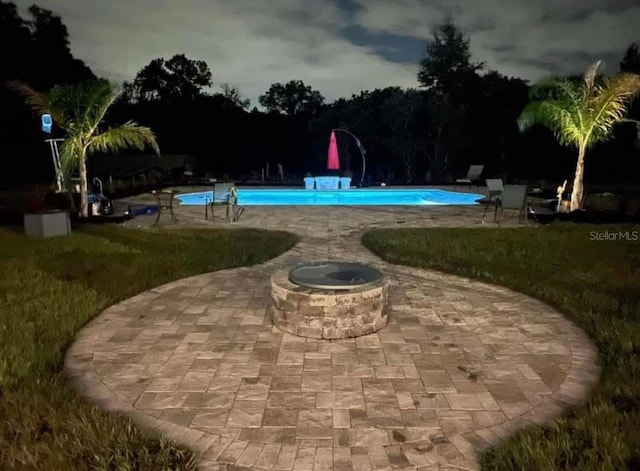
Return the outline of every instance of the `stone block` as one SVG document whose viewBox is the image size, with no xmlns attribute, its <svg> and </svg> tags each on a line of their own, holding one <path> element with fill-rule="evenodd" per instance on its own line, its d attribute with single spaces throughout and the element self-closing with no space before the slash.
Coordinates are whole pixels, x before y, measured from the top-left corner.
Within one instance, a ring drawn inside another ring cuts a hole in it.
<svg viewBox="0 0 640 471">
<path fill-rule="evenodd" d="M 320 317 L 314 317 L 308 318 L 302 317 L 298 317 L 295 322 L 299 325 L 305 325 L 311 328 L 316 329 L 322 329 L 324 325 L 324 319 Z"/>
<path fill-rule="evenodd" d="M 382 314 L 381 304 L 379 300 L 372 300 L 353 307 L 352 308 L 353 315 L 357 316 L 365 314 L 380 315 Z"/>
<path fill-rule="evenodd" d="M 296 312 L 299 316 L 312 317 L 324 317 L 324 312 L 322 307 L 318 306 L 313 306 L 301 304 L 297 306 Z"/>
<path fill-rule="evenodd" d="M 374 324 L 358 324 L 360 325 L 355 325 L 352 327 L 353 331 L 353 336 L 357 337 L 370 334 L 374 332 Z"/>
<path fill-rule="evenodd" d="M 336 318 L 345 317 L 349 309 L 348 307 L 340 306 L 335 306 L 333 307 L 323 307 L 323 316 L 327 318 Z"/>
<path fill-rule="evenodd" d="M 351 328 L 339 328 L 334 326 L 332 327 L 323 327 L 322 334 L 322 338 L 327 339 L 339 339 L 348 338 L 352 336 L 350 332 L 351 332 Z"/>
<path fill-rule="evenodd" d="M 358 323 L 365 324 L 373 323 L 375 319 L 380 317 L 380 313 L 377 315 L 371 312 L 367 312 L 369 313 L 360 314 L 358 317 Z"/>
<path fill-rule="evenodd" d="M 271 287 L 272 299 L 275 301 L 280 300 L 284 300 L 286 299 L 287 291 L 282 287 L 272 282 Z"/>
<path fill-rule="evenodd" d="M 380 298 L 384 297 L 383 286 L 378 286 L 380 287 L 373 288 L 362 292 L 362 297 L 365 301 L 366 300 L 373 298 Z"/>
<path fill-rule="evenodd" d="M 284 302 L 284 303 L 280 305 L 280 309 L 288 312 L 297 313 L 299 310 L 299 304 L 288 299 Z"/>
<path fill-rule="evenodd" d="M 289 291 L 286 295 L 287 302 L 293 302 L 291 303 L 309 305 L 310 293 L 302 291 L 298 292 L 294 291 Z"/>
<path fill-rule="evenodd" d="M 309 306 L 333 307 L 337 305 L 336 296 L 334 295 L 329 295 L 313 293 L 309 297 Z"/>
<path fill-rule="evenodd" d="M 338 317 L 333 319 L 335 327 L 342 329 L 347 329 L 355 325 L 362 324 L 358 320 L 350 317 Z"/>
<path fill-rule="evenodd" d="M 388 316 L 384 314 L 384 316 L 378 318 L 373 321 L 373 325 L 374 331 L 377 331 L 381 329 L 387 325 L 388 320 Z"/>
<path fill-rule="evenodd" d="M 363 301 L 363 297 L 362 293 L 358 292 L 351 292 L 347 291 L 336 295 L 336 304 L 339 306 L 350 306 L 361 303 Z"/>
<path fill-rule="evenodd" d="M 296 335 L 305 337 L 314 338 L 319 338 L 317 339 L 323 338 L 323 332 L 322 328 L 314 328 L 299 324 L 298 323 L 296 330 Z"/>
</svg>

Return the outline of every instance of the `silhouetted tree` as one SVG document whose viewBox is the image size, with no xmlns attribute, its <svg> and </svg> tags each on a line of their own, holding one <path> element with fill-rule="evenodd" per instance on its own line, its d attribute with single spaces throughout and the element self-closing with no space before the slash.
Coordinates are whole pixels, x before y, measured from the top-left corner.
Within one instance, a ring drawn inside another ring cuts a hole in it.
<svg viewBox="0 0 640 471">
<path fill-rule="evenodd" d="M 57 84 L 70 84 L 79 83 L 95 77 L 89 68 L 81 61 L 74 58 L 70 51 L 68 31 L 59 16 L 48 10 L 33 6 L 29 10 L 26 18 L 21 17 L 14 3 L 0 0 L 0 141 L 2 145 L 0 153 L 22 157 L 14 160 L 13 172 L 4 172 L 0 178 L 24 181 L 42 181 L 49 178 L 53 173 L 49 152 L 40 129 L 39 117 L 34 116 L 25 108 L 22 100 L 5 86 L 7 80 L 19 80 L 40 91 L 47 91 Z"/>
<path fill-rule="evenodd" d="M 4 81 L 8 79 L 13 79 L 26 77 L 30 61 L 24 60 L 26 56 L 30 56 L 33 51 L 31 32 L 29 28 L 29 24 L 19 16 L 16 5 L 10 2 L 6 3 L 0 0 L 0 63 L 3 65 L 0 68 L 0 80 Z"/>
<path fill-rule="evenodd" d="M 410 183 L 415 179 L 418 155 L 424 147 L 424 139 L 420 139 L 419 121 L 425 93 L 417 90 L 403 90 L 395 87 L 388 98 L 383 102 L 381 110 L 384 121 L 388 128 L 388 133 L 384 139 L 388 147 L 399 160 L 405 183 Z"/>
<path fill-rule="evenodd" d="M 620 71 L 630 73 L 640 74 L 640 54 L 639 47 L 637 43 L 632 43 L 627 49 L 621 62 L 620 63 Z"/>
<path fill-rule="evenodd" d="M 184 54 L 178 54 L 167 60 L 160 58 L 153 60 L 138 72 L 133 82 L 124 84 L 124 92 L 127 99 L 134 102 L 143 101 L 162 101 L 166 103 L 192 101 L 197 97 L 203 94 L 203 88 L 212 86 L 212 74 L 206 62 L 187 58 Z"/>
<path fill-rule="evenodd" d="M 226 83 L 221 85 L 221 89 L 223 90 L 222 95 L 230 101 L 236 105 L 244 109 L 248 109 L 250 105 L 250 100 L 242 97 L 238 89 Z"/>
<path fill-rule="evenodd" d="M 89 68 L 80 60 L 74 58 L 71 53 L 68 30 L 62 22 L 60 17 L 51 11 L 34 5 L 28 9 L 32 19 L 29 23 L 33 43 L 32 48 L 35 56 L 31 59 L 34 63 L 35 73 L 30 82 L 32 86 L 46 90 L 57 84 L 64 84 L 79 83 L 95 77 Z"/>
<path fill-rule="evenodd" d="M 522 153 L 526 150 L 521 148 L 521 141 L 516 120 L 528 102 L 529 85 L 520 79 L 506 77 L 495 71 L 489 71 L 474 81 L 469 98 L 470 104 L 465 125 L 465 132 L 468 136 L 470 152 L 466 154 L 465 166 L 476 163 L 472 160 L 480 161 L 485 164 L 485 174 L 497 176 L 499 173 L 518 174 L 518 168 L 523 166 L 523 160 Z"/>
<path fill-rule="evenodd" d="M 270 112 L 277 112 L 292 116 L 302 113 L 316 113 L 324 102 L 324 98 L 319 91 L 314 90 L 309 86 L 305 86 L 301 80 L 293 80 L 285 84 L 277 83 L 272 84 L 267 92 L 259 97 L 260 104 Z"/>
<path fill-rule="evenodd" d="M 397 86 L 369 91 L 364 91 L 347 99 L 340 99 L 330 105 L 324 106 L 320 112 L 310 120 L 308 128 L 311 135 L 314 148 L 314 158 L 316 166 L 323 168 L 326 163 L 326 153 L 330 129 L 335 128 L 343 128 L 353 133 L 359 138 L 366 149 L 367 179 L 391 179 L 396 171 L 403 176 L 402 181 L 406 183 L 406 168 L 403 159 L 412 154 L 414 144 L 419 150 L 424 135 L 421 131 L 422 121 L 414 115 L 411 109 L 415 104 L 404 99 L 405 92 Z M 341 154 L 341 168 L 357 172 L 361 170 L 359 152 L 353 139 L 341 134 L 337 134 L 338 142 Z M 398 131 L 405 126 L 403 113 L 408 113 L 412 116 L 407 121 L 416 124 L 417 129 L 408 126 L 412 131 L 402 131 L 404 136 L 410 136 L 411 140 L 406 147 L 397 139 L 393 139 L 393 132 Z M 346 159 L 349 155 L 354 156 L 349 163 Z M 412 171 L 417 166 L 409 164 Z"/>
<path fill-rule="evenodd" d="M 452 19 L 448 18 L 442 25 L 438 26 L 433 35 L 433 39 L 427 44 L 425 57 L 421 60 L 418 75 L 418 81 L 425 89 L 433 89 L 442 94 L 451 94 L 458 88 L 463 86 L 466 77 L 481 70 L 484 64 L 471 62 L 470 45 L 469 39 L 457 28 Z"/>
<path fill-rule="evenodd" d="M 632 43 L 627 49 L 620 63 L 620 71 L 630 73 L 640 74 L 640 53 L 638 43 Z M 630 108 L 629 115 L 631 118 L 640 120 L 640 98 L 636 98 Z M 637 141 L 635 145 L 639 145 Z"/>
<path fill-rule="evenodd" d="M 32 86 L 46 91 L 57 83 L 76 83 L 95 78 L 90 69 L 81 61 L 74 58 L 70 52 L 68 31 L 59 16 L 50 11 L 34 5 L 29 8 L 30 19 L 24 19 L 19 16 L 15 3 L 7 2 L 0 1 L 0 60 L 2 64 L 0 68 L 0 80 L 4 81 L 17 79 L 27 81 Z"/>
<path fill-rule="evenodd" d="M 434 137 L 430 159 L 432 171 L 439 180 L 461 165 L 458 161 L 465 155 L 464 124 L 466 117 L 470 93 L 478 79 L 478 71 L 482 69 L 483 63 L 472 63 L 468 38 L 458 29 L 451 18 L 435 29 L 432 40 L 427 43 L 425 56 L 421 61 L 417 77 L 419 82 L 431 95 L 432 114 L 436 114 L 438 118 L 431 120 L 434 129 L 430 130 Z"/>
</svg>

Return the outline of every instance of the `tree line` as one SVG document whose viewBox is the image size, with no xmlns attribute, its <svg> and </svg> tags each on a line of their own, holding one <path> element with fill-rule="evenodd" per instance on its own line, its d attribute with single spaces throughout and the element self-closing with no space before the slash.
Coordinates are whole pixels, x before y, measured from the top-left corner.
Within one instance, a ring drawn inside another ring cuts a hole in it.
<svg viewBox="0 0 640 471">
<path fill-rule="evenodd" d="M 194 155 L 199 173 L 226 174 L 238 180 L 257 179 L 262 169 L 282 164 L 286 173 L 297 176 L 325 171 L 327 146 L 331 128 L 343 128 L 358 136 L 367 151 L 367 175 L 370 182 L 407 183 L 443 183 L 463 174 L 470 164 L 484 164 L 487 174 L 513 181 L 519 179 L 564 179 L 573 173 L 575 157 L 570 150 L 558 146 L 552 133 L 539 125 L 522 134 L 516 121 L 531 98 L 532 87 L 522 79 L 505 76 L 472 59 L 468 37 L 450 19 L 439 26 L 426 44 L 424 59 L 417 65 L 417 89 L 390 87 L 368 91 L 327 104 L 321 93 L 299 80 L 272 84 L 258 100 L 264 111 L 253 108 L 240 91 L 227 84 L 219 84 L 219 92 L 212 92 L 215 75 L 204 61 L 189 58 L 182 54 L 154 60 L 140 69 L 135 78 L 123 86 L 123 93 L 107 115 L 107 124 L 121 123 L 132 119 L 153 131 L 162 152 Z M 96 78 L 89 68 L 70 54 L 68 31 L 57 14 L 34 6 L 29 9 L 29 18 L 20 18 L 14 4 L 0 0 L 0 50 L 3 54 L 0 81 L 19 80 L 44 93 L 60 83 L 73 84 Z M 13 156 L 23 155 L 12 175 L 3 175 L 3 180 L 45 180 L 51 172 L 49 156 L 38 122 L 29 112 L 20 98 L 1 86 L 0 130 L 3 142 L 0 152 Z M 596 145 L 586 174 L 593 181 L 622 181 L 639 169 L 633 129 L 619 127 L 611 141 Z M 359 152 L 352 138 L 338 137 L 342 167 L 359 174 L 361 167 Z M 630 45 L 620 61 L 620 71 L 640 72 L 640 58 L 637 45 Z M 635 103 L 630 115 L 638 117 L 640 107 Z"/>
</svg>

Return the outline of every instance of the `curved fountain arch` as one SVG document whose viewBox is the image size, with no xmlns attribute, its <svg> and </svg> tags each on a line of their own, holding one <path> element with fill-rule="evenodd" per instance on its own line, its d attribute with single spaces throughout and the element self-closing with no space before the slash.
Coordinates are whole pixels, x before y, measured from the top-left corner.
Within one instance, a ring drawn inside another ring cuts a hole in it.
<svg viewBox="0 0 640 471">
<path fill-rule="evenodd" d="M 360 182 L 360 186 L 362 187 L 366 168 L 366 160 L 365 156 L 366 152 L 359 138 L 349 131 L 341 128 L 333 128 L 331 132 L 339 131 L 347 134 L 354 138 L 362 157 L 362 173 Z"/>
</svg>

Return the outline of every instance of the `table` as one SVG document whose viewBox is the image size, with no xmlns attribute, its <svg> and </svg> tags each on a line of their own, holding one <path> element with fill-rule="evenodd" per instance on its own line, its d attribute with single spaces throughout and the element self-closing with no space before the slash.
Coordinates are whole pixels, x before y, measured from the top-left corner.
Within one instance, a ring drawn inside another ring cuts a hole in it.
<svg viewBox="0 0 640 471">
<path fill-rule="evenodd" d="M 177 190 L 170 190 L 164 189 L 159 191 L 154 189 L 151 193 L 155 198 L 157 206 L 157 214 L 156 219 L 153 225 L 155 225 L 159 222 L 163 209 L 168 209 L 173 223 L 177 224 L 179 221 L 175 214 L 173 210 L 173 203 L 175 195 L 180 192 Z M 165 204 L 163 204 L 163 196 L 165 200 Z"/>
</svg>

